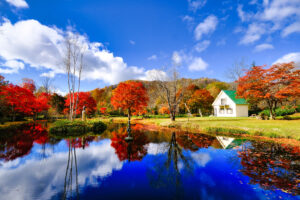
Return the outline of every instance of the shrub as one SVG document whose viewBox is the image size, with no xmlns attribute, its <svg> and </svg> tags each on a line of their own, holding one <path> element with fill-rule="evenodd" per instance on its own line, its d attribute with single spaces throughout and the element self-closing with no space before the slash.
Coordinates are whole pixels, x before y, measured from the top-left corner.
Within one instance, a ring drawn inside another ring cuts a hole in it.
<svg viewBox="0 0 300 200">
<path fill-rule="evenodd" d="M 104 131 L 107 127 L 105 126 L 107 125 L 102 122 L 97 120 L 91 120 L 86 122 L 82 121 L 72 121 L 74 122 L 67 120 L 59 120 L 55 122 L 54 122 L 50 128 L 49 133 L 50 131 L 50 134 L 62 136 L 63 135 L 69 136 L 68 135 L 76 136 L 84 134 L 91 131 L 96 133 L 100 133 Z"/>
<path fill-rule="evenodd" d="M 275 112 L 276 116 L 284 116 L 294 114 L 296 111 L 296 109 L 291 107 L 281 107 L 283 108 L 279 108 L 275 109 Z M 270 110 L 267 109 L 260 112 L 261 117 L 262 115 L 263 113 L 266 116 L 270 116 Z"/>
</svg>

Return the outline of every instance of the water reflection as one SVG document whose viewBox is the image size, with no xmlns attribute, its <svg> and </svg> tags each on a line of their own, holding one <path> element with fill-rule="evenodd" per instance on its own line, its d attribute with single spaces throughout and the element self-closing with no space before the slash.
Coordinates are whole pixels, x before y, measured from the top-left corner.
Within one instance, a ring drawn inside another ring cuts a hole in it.
<svg viewBox="0 0 300 200">
<path fill-rule="evenodd" d="M 238 155 L 241 159 L 242 168 L 240 171 L 246 176 L 250 177 L 250 184 L 258 184 L 266 190 L 274 190 L 279 189 L 287 193 L 290 193 L 294 195 L 300 195 L 300 154 L 299 148 L 294 148 L 287 146 L 274 143 L 265 143 L 253 141 L 251 144 L 243 145 L 241 150 L 238 151 Z"/>
<path fill-rule="evenodd" d="M 120 161 L 128 160 L 129 161 L 134 161 L 141 160 L 147 153 L 147 149 L 146 145 L 148 142 L 146 135 L 142 132 L 138 126 L 133 127 L 134 132 L 132 139 L 133 140 L 127 141 L 124 139 L 129 135 L 126 129 L 126 127 L 122 127 L 117 130 L 112 132 L 111 145 L 111 146 L 115 148 L 115 152 L 117 155 Z"/>
<path fill-rule="evenodd" d="M 13 160 L 19 157 L 22 157 L 28 154 L 33 146 L 34 142 L 38 144 L 42 144 L 44 149 L 45 149 L 45 143 L 47 143 L 49 138 L 48 139 L 48 134 L 45 128 L 40 124 L 28 123 L 30 124 L 25 124 L 18 129 L 14 129 L 0 134 L 0 159 L 5 159 L 3 160 L 8 161 Z"/>
<path fill-rule="evenodd" d="M 181 134 L 176 134 L 174 131 L 171 135 L 171 138 L 168 144 L 163 146 L 166 150 L 167 155 L 166 159 L 163 159 L 163 168 L 158 162 L 153 168 L 149 168 L 147 175 L 151 186 L 155 188 L 163 188 L 167 189 L 172 190 L 176 193 L 176 197 L 178 198 L 182 197 L 182 191 L 178 188 L 182 188 L 181 174 L 181 170 L 185 170 L 191 173 L 192 169 L 193 162 L 190 155 L 184 155 L 183 150 L 183 146 L 180 146 L 178 142 L 179 140 L 184 144 L 192 144 L 182 139 L 183 138 L 188 139 Z M 186 145 L 188 148 L 194 145 Z M 177 138 L 181 138 L 180 140 Z"/>
<path fill-rule="evenodd" d="M 76 149 L 74 144 L 78 144 L 77 143 L 73 143 L 73 139 L 70 140 L 72 141 L 68 140 L 68 158 L 65 176 L 64 183 L 64 190 L 63 192 L 62 199 L 66 199 L 68 196 L 72 197 L 73 195 L 73 191 L 72 187 L 73 183 L 73 164 L 75 168 L 75 178 L 76 194 L 77 200 L 79 197 L 78 178 L 78 169 L 77 164 Z M 84 145 L 83 148 L 85 147 Z M 81 142 L 80 143 L 81 145 Z"/>
<path fill-rule="evenodd" d="M 286 145 L 246 140 L 222 136 L 217 137 L 195 133 L 181 132 L 160 132 L 146 131 L 142 125 L 133 125 L 131 134 L 133 141 L 125 141 L 128 134 L 125 126 L 120 125 L 108 127 L 108 131 L 99 136 L 87 135 L 80 137 L 70 137 L 63 140 L 49 137 L 45 127 L 40 124 L 27 124 L 16 130 L 0 133 L 0 199 L 67 199 L 74 198 L 93 199 L 100 196 L 106 199 L 114 198 L 118 200 L 122 192 L 124 198 L 142 198 L 147 194 L 147 198 L 177 198 L 181 199 L 216 198 L 258 199 L 265 198 L 266 192 L 272 199 L 280 196 L 284 199 L 297 199 L 299 194 L 300 166 L 300 150 Z M 234 158 L 236 162 L 231 165 L 228 158 Z M 237 192 L 229 192 L 233 190 Z"/>
</svg>

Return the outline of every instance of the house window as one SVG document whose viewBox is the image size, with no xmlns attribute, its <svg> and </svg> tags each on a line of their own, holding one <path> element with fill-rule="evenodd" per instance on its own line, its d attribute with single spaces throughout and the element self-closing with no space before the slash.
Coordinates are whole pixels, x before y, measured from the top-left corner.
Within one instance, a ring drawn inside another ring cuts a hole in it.
<svg viewBox="0 0 300 200">
<path fill-rule="evenodd" d="M 228 108 L 227 110 L 227 114 L 233 114 L 233 112 L 232 108 Z"/>
<path fill-rule="evenodd" d="M 223 98 L 221 100 L 221 105 L 226 105 L 226 100 L 227 99 Z"/>
<path fill-rule="evenodd" d="M 220 114 L 224 114 L 224 109 L 220 109 L 219 112 Z"/>
</svg>

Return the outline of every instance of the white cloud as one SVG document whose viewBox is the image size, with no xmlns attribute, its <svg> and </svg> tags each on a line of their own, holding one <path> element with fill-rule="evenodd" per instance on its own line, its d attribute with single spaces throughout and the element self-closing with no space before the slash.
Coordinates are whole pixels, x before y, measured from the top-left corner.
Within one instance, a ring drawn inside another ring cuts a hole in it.
<svg viewBox="0 0 300 200">
<path fill-rule="evenodd" d="M 64 190 L 64 180 L 68 158 L 68 152 L 58 152 L 60 153 L 50 154 L 45 160 L 39 160 L 35 158 L 30 158 L 23 162 L 16 162 L 14 159 L 13 164 L 20 163 L 22 164 L 16 167 L 15 167 L 9 162 L 3 162 L 0 171 L 0 185 L 1 199 L 12 199 L 16 200 L 23 199 L 21 200 L 32 199 L 33 196 L 37 199 L 51 199 L 56 195 L 60 193 Z M 120 170 L 124 164 L 119 161 L 114 148 L 110 146 L 110 140 L 104 140 L 98 145 L 89 146 L 87 149 L 76 149 L 78 169 L 78 184 L 80 188 L 86 184 L 92 184 L 97 187 L 99 178 L 109 176 L 115 170 Z M 72 177 L 74 177 L 72 187 L 75 188 L 75 171 Z M 18 158 L 15 160 L 19 160 L 23 158 Z"/>
<path fill-rule="evenodd" d="M 240 42 L 240 44 L 245 44 L 252 43 L 259 40 L 262 35 L 269 35 L 274 33 L 277 31 L 281 31 L 281 36 L 284 37 L 292 33 L 300 33 L 300 0 L 275 0 L 271 1 L 267 0 L 263 0 L 262 5 L 256 4 L 257 9 L 257 13 L 244 12 L 242 9 L 242 5 L 239 5 L 237 10 L 241 21 L 253 21 L 248 27 L 245 35 Z M 264 24 L 264 28 L 265 30 L 261 30 L 257 33 L 254 33 L 253 28 L 254 24 Z M 250 31 L 253 34 L 249 34 Z M 269 31 L 265 31 L 267 29 Z"/>
<path fill-rule="evenodd" d="M 249 44 L 254 42 L 260 39 L 261 37 L 265 32 L 266 26 L 263 24 L 253 23 L 249 25 L 248 30 L 247 30 L 245 35 L 240 42 L 240 44 Z"/>
<path fill-rule="evenodd" d="M 28 8 L 29 7 L 25 0 L 7 0 L 5 1 L 12 5 L 18 8 Z"/>
<path fill-rule="evenodd" d="M 8 60 L 4 63 L 0 63 L 0 73 L 7 74 L 17 73 L 19 70 L 20 69 L 24 69 L 24 64 L 21 62 L 14 60 Z"/>
<path fill-rule="evenodd" d="M 210 15 L 202 22 L 198 24 L 194 31 L 195 38 L 196 40 L 200 40 L 204 34 L 209 34 L 215 31 L 216 27 L 218 23 L 218 20 L 216 16 L 212 15 Z"/>
<path fill-rule="evenodd" d="M 200 57 L 194 57 L 192 61 L 188 67 L 189 70 L 192 71 L 199 71 L 206 70 L 208 66 L 208 64 Z"/>
<path fill-rule="evenodd" d="M 182 59 L 183 61 L 182 55 L 180 55 L 180 52 L 176 51 L 174 51 L 172 57 L 172 61 L 175 66 L 178 66 L 182 64 Z"/>
<path fill-rule="evenodd" d="M 257 0 L 252 0 L 248 3 L 251 5 L 253 5 L 257 3 Z"/>
<path fill-rule="evenodd" d="M 129 40 L 129 42 L 131 45 L 135 45 L 137 43 L 135 41 L 131 40 Z"/>
<path fill-rule="evenodd" d="M 157 55 L 155 54 L 154 54 L 146 59 L 151 60 L 156 60 L 157 59 Z"/>
<path fill-rule="evenodd" d="M 296 67 L 299 69 L 300 69 L 300 52 L 295 52 L 287 54 L 276 60 L 273 64 L 280 63 L 285 63 L 294 62 Z"/>
<path fill-rule="evenodd" d="M 186 15 L 182 17 L 182 21 L 191 22 L 195 21 L 194 20 L 194 18 L 190 16 Z"/>
<path fill-rule="evenodd" d="M 259 45 L 257 45 L 254 50 L 256 52 L 264 51 L 265 50 L 270 49 L 274 49 L 273 45 L 265 43 Z"/>
<path fill-rule="evenodd" d="M 198 42 L 194 47 L 194 48 L 197 52 L 201 52 L 208 48 L 209 44 L 210 46 L 210 41 L 209 40 L 205 40 L 201 42 Z"/>
<path fill-rule="evenodd" d="M 264 4 L 265 8 L 262 13 L 257 14 L 259 15 L 259 16 L 262 20 L 271 21 L 281 21 L 287 18 L 294 16 L 300 16 L 300 1 L 298 0 L 273 0 L 270 4 L 269 1 L 264 1 Z"/>
<path fill-rule="evenodd" d="M 37 20 L 24 20 L 13 24 L 5 18 L 2 23 L 0 21 L 0 58 L 5 61 L 10 60 L 19 60 L 32 67 L 46 71 L 42 73 L 42 76 L 48 76 L 53 77 L 57 74 L 64 74 L 65 72 L 63 65 L 63 57 L 65 50 L 64 42 L 66 34 L 73 34 L 68 31 L 64 31 L 55 27 L 51 27 L 40 24 Z M 109 84 L 113 84 L 130 79 L 140 79 L 145 77 L 147 72 L 144 68 L 140 68 L 135 66 L 127 66 L 122 57 L 117 57 L 111 52 L 102 48 L 102 44 L 98 42 L 90 42 L 87 37 L 83 35 L 79 35 L 78 37 L 81 44 L 86 47 L 85 56 L 85 68 L 82 75 L 82 79 L 101 80 Z"/>
<path fill-rule="evenodd" d="M 67 91 L 58 89 L 54 89 L 54 92 L 62 96 L 65 96 L 69 93 Z"/>
<path fill-rule="evenodd" d="M 145 76 L 139 78 L 142 80 L 146 80 L 150 81 L 157 80 L 167 80 L 167 75 L 164 71 L 160 70 L 152 69 L 153 70 L 149 70 L 145 72 Z"/>
<path fill-rule="evenodd" d="M 201 8 L 206 4 L 207 0 L 188 0 L 189 9 L 193 11 L 194 12 L 195 12 L 199 9 Z"/>
<path fill-rule="evenodd" d="M 242 22 L 250 20 L 253 16 L 251 13 L 247 13 L 243 11 L 243 5 L 239 4 L 237 8 L 238 15 L 240 18 Z"/>
<path fill-rule="evenodd" d="M 300 22 L 296 22 L 288 26 L 283 30 L 281 35 L 284 37 L 285 37 L 293 33 L 299 32 L 300 34 Z"/>
<path fill-rule="evenodd" d="M 208 65 L 201 57 L 195 56 L 190 53 L 186 53 L 182 50 L 180 51 L 175 51 L 174 50 L 172 58 L 174 66 L 178 66 L 180 65 L 185 66 L 191 71 L 197 71 L 206 70 L 208 66 Z"/>
<path fill-rule="evenodd" d="M 168 150 L 168 143 L 164 142 L 162 143 L 158 143 L 160 144 L 154 143 L 149 143 L 148 146 L 147 150 L 147 154 L 155 155 L 159 154 L 163 154 L 167 152 Z"/>
<path fill-rule="evenodd" d="M 207 153 L 201 153 L 199 153 L 195 152 L 191 153 L 191 156 L 195 162 L 196 162 L 199 167 L 205 167 L 206 165 L 211 159 L 210 155 Z"/>
</svg>

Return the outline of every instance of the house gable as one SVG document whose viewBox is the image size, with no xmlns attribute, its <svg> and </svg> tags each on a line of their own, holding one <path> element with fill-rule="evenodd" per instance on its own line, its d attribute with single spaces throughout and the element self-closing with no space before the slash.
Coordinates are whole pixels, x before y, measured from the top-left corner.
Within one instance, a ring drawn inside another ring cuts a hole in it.
<svg viewBox="0 0 300 200">
<path fill-rule="evenodd" d="M 222 90 L 215 99 L 213 103 L 211 104 L 214 106 L 218 106 L 221 104 L 216 103 L 220 101 L 220 99 L 223 95 L 227 97 L 227 101 L 228 100 L 233 104 L 237 104 L 227 95 L 229 94 L 227 94 Z"/>
</svg>

